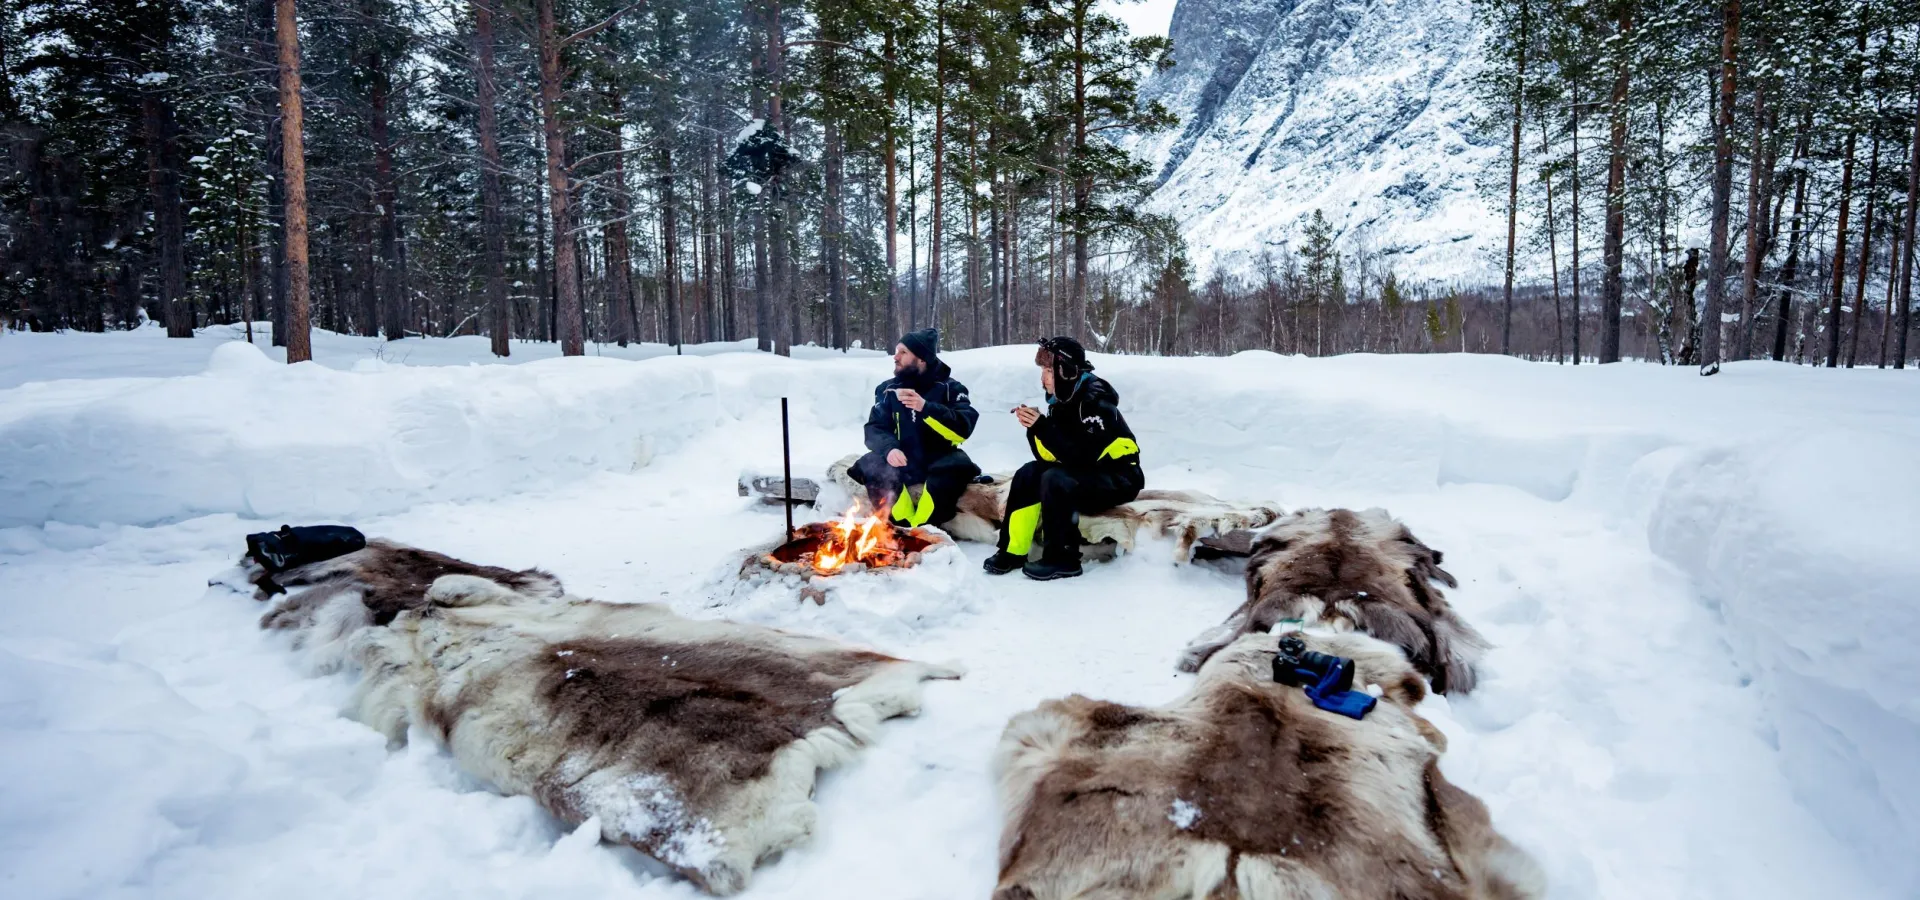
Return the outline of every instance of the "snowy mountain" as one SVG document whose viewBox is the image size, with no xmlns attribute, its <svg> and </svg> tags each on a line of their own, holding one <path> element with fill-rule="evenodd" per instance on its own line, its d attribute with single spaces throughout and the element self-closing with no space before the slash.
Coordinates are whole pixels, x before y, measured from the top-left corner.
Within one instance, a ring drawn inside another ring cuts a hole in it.
<svg viewBox="0 0 1920 900">
<path fill-rule="evenodd" d="M 1143 97 L 1165 103 L 1182 121 L 1169 132 L 1137 138 L 1133 148 L 1155 164 L 1160 182 L 1148 208 L 1178 218 L 1200 269 L 1254 270 L 1264 249 L 1277 254 L 1292 242 L 1314 208 L 1324 211 L 1348 253 L 1365 246 L 1401 276 L 1482 284 L 1497 279 L 1505 224 L 1501 209 L 1478 196 L 1475 178 L 1502 154 L 1498 143 L 1472 135 L 1470 121 L 1478 106 L 1469 90 L 1482 46 L 1468 0 L 1179 0 L 1169 26 L 1177 65 L 1143 84 Z"/>
</svg>

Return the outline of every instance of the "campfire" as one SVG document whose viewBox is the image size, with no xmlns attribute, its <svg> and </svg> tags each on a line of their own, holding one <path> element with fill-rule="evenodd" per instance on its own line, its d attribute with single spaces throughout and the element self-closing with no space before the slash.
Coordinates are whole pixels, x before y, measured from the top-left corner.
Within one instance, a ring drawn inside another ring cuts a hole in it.
<svg viewBox="0 0 1920 900">
<path fill-rule="evenodd" d="M 878 513 L 858 519 L 852 509 L 838 519 L 807 524 L 796 529 L 794 537 L 768 554 L 776 568 L 786 568 L 782 564 L 808 566 L 815 575 L 827 576 L 873 568 L 912 566 L 921 551 L 943 541 L 938 537 L 921 530 L 898 528 Z"/>
</svg>

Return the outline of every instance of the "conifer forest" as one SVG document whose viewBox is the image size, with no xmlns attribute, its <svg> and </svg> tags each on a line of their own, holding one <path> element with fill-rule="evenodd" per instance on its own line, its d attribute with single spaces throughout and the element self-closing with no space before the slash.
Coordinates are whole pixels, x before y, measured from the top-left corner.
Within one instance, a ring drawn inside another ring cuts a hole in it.
<svg viewBox="0 0 1920 900">
<path fill-rule="evenodd" d="M 1637 359 L 1716 370 L 1723 361 L 1768 358 L 1824 366 L 1903 366 L 1920 354 L 1910 338 L 1920 146 L 1920 5 L 1907 0 L 1474 0 L 1480 63 L 1472 84 L 1476 141 L 1494 162 L 1480 172 L 1490 247 L 1481 279 L 1427 279 L 1346 238 L 1317 211 L 1254 265 L 1204 266 L 1174 213 L 1151 202 L 1162 162 L 1137 151 L 1138 137 L 1183 127 L 1142 85 L 1183 62 L 1177 40 L 1132 33 L 1101 0 L 0 0 L 0 319 L 9 329 L 104 331 L 156 322 L 178 337 L 210 324 L 253 322 L 303 360 L 312 328 L 383 337 L 487 335 L 500 356 L 517 340 L 554 341 L 570 356 L 603 344 L 755 341 L 761 349 L 887 347 L 904 330 L 937 325 L 948 348 L 1022 342 L 1068 333 L 1103 351 L 1159 354 L 1486 352 L 1573 363 Z"/>
</svg>

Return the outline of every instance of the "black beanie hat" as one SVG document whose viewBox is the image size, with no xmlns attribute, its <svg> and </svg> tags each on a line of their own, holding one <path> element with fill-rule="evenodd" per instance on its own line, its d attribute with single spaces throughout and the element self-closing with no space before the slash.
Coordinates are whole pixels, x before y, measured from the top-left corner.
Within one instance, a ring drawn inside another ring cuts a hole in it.
<svg viewBox="0 0 1920 900">
<path fill-rule="evenodd" d="M 1076 378 L 1081 374 L 1093 370 L 1093 365 L 1088 361 L 1084 347 L 1072 337 L 1058 336 L 1038 341 L 1040 349 L 1036 355 L 1036 364 L 1052 367 L 1057 376 Z"/>
<path fill-rule="evenodd" d="M 936 365 L 939 361 L 937 353 L 938 339 L 938 329 L 929 328 L 908 333 L 900 338 L 898 343 L 904 346 L 915 356 L 930 366 Z"/>
</svg>

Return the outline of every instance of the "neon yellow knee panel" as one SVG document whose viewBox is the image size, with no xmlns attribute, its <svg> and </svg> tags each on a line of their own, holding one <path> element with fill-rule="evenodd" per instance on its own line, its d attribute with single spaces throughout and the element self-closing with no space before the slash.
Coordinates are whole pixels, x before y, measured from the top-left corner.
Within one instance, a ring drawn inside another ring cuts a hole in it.
<svg viewBox="0 0 1920 900">
<path fill-rule="evenodd" d="M 927 523 L 934 512 L 934 500 L 929 492 L 923 485 L 918 502 L 914 502 L 912 487 L 903 487 L 892 507 L 891 516 L 895 521 L 904 522 L 910 527 L 918 527 Z"/>
<path fill-rule="evenodd" d="M 1008 537 L 1007 552 L 1020 556 L 1025 556 L 1030 552 L 1034 536 L 1039 526 L 1041 507 L 1037 503 L 1010 512 L 1007 519 Z"/>
</svg>

